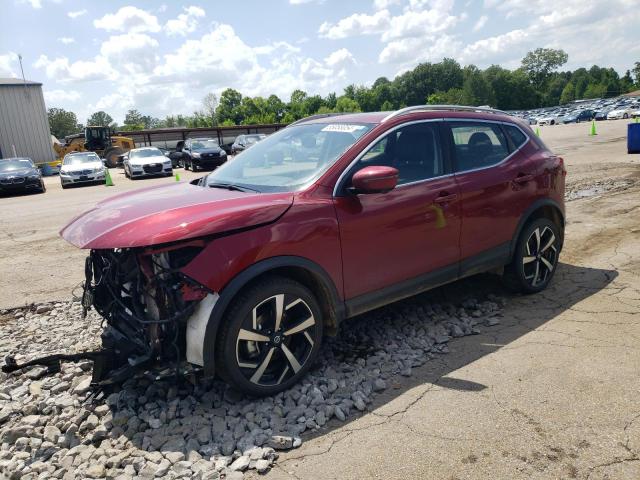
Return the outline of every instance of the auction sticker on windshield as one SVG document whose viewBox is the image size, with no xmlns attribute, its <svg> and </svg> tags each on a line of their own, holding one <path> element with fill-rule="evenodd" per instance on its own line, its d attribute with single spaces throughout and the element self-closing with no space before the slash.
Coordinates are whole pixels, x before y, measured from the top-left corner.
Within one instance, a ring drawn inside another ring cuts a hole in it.
<svg viewBox="0 0 640 480">
<path fill-rule="evenodd" d="M 336 132 L 353 133 L 360 130 L 367 128 L 362 125 L 340 124 L 330 124 L 326 126 L 320 131 L 331 132 Z"/>
</svg>

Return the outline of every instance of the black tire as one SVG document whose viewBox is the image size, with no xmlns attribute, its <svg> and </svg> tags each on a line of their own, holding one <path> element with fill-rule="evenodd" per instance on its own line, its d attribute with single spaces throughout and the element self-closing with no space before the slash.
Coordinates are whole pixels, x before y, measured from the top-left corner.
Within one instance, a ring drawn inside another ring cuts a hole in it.
<svg viewBox="0 0 640 480">
<path fill-rule="evenodd" d="M 217 372 L 221 378 L 238 390 L 251 395 L 260 396 L 273 395 L 288 388 L 299 381 L 313 364 L 322 343 L 323 321 L 321 310 L 315 297 L 305 286 L 288 278 L 276 276 L 267 276 L 239 294 L 231 303 L 217 337 L 215 353 Z M 278 323 L 278 308 L 282 313 Z"/>
<path fill-rule="evenodd" d="M 63 189 L 67 189 L 68 187 L 69 186 L 61 183 L 62 190 Z"/>
<path fill-rule="evenodd" d="M 626 112 L 623 116 L 623 119 L 628 119 L 629 117 L 629 116 Z"/>
<path fill-rule="evenodd" d="M 46 191 L 46 187 L 44 183 L 44 181 L 42 181 L 41 184 L 40 193 L 45 193 Z"/>
<path fill-rule="evenodd" d="M 546 288 L 551 280 L 556 270 L 562 243 L 563 234 L 554 222 L 546 218 L 530 221 L 523 229 L 518 239 L 513 258 L 510 264 L 505 267 L 503 277 L 503 282 L 510 290 L 528 294 L 540 292 Z"/>
<path fill-rule="evenodd" d="M 118 163 L 118 157 L 126 152 L 120 147 L 113 147 L 104 152 L 104 157 L 109 168 L 116 168 Z"/>
<path fill-rule="evenodd" d="M 190 170 L 189 159 L 185 159 L 187 160 L 184 160 L 184 169 L 186 170 Z"/>
</svg>

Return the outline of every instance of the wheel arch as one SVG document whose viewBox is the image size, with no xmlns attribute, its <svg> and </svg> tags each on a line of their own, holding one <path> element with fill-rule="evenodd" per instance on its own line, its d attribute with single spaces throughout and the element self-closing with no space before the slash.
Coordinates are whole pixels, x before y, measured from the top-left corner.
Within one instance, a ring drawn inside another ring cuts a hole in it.
<svg viewBox="0 0 640 480">
<path fill-rule="evenodd" d="M 303 257 L 293 256 L 278 256 L 263 260 L 252 265 L 235 276 L 219 293 L 219 297 L 211 313 L 207 324 L 203 341 L 203 359 L 205 376 L 210 377 L 215 375 L 215 347 L 217 335 L 225 314 L 233 300 L 240 291 L 268 275 L 276 275 L 293 279 L 310 289 L 317 297 L 323 314 L 325 331 L 329 334 L 334 334 L 340 322 L 345 316 L 345 306 L 332 279 L 323 267 L 312 261 Z"/>
<path fill-rule="evenodd" d="M 559 204 L 553 200 L 549 199 L 540 199 L 533 203 L 525 212 L 521 217 L 511 241 L 510 250 L 510 259 L 513 255 L 516 248 L 517 242 L 524 227 L 531 221 L 540 218 L 548 218 L 556 224 L 562 236 L 560 242 L 560 249 L 562 248 L 564 240 L 564 234 L 565 218 L 563 210 Z"/>
</svg>

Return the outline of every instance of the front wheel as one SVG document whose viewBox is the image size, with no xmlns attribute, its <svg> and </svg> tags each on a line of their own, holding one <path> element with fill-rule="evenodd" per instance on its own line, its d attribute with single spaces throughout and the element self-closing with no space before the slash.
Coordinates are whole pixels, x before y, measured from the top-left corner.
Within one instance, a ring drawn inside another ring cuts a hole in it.
<svg viewBox="0 0 640 480">
<path fill-rule="evenodd" d="M 626 112 L 623 116 L 623 119 L 628 119 L 629 117 L 629 116 Z"/>
<path fill-rule="evenodd" d="M 506 286 L 512 290 L 524 293 L 536 293 L 545 289 L 553 277 L 557 266 L 561 245 L 561 233 L 555 223 L 545 217 L 531 222 L 523 229 L 518 240 L 512 261 L 505 269 L 503 279 Z"/>
<path fill-rule="evenodd" d="M 259 396 L 272 395 L 284 390 L 296 383 L 305 375 L 319 352 L 323 333 L 322 313 L 314 295 L 302 284 L 284 277 L 271 276 L 255 284 L 236 298 L 230 307 L 216 343 L 216 365 L 219 375 L 232 386 L 245 393 Z"/>
</svg>

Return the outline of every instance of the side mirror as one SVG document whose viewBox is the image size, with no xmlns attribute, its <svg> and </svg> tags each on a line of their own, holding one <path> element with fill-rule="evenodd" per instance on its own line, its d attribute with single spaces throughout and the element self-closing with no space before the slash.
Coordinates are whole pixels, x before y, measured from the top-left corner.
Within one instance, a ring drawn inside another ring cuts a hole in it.
<svg viewBox="0 0 640 480">
<path fill-rule="evenodd" d="M 397 185 L 399 172 L 396 168 L 384 166 L 368 166 L 356 172 L 352 178 L 352 186 L 350 191 L 357 194 L 384 193 L 394 189 Z"/>
</svg>

